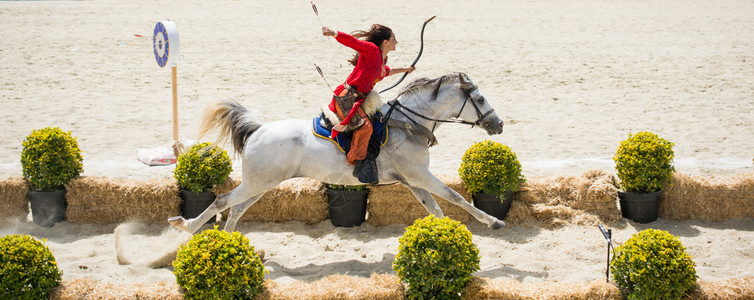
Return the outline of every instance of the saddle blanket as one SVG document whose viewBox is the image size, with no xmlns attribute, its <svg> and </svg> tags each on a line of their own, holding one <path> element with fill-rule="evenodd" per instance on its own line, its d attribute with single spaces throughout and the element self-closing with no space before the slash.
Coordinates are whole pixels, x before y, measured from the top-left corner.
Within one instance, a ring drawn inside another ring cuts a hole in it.
<svg viewBox="0 0 754 300">
<path fill-rule="evenodd" d="M 346 153 L 350 150 L 353 133 L 351 132 L 342 132 L 337 135 L 335 139 L 330 139 L 331 130 L 322 126 L 320 118 L 322 117 L 318 116 L 313 119 L 312 131 L 315 136 L 332 141 L 342 152 Z M 380 147 L 384 146 L 388 138 L 388 127 L 386 126 L 380 121 L 382 117 L 382 113 L 378 111 L 374 116 L 372 122 L 373 131 L 370 140 L 378 139 L 380 142 Z"/>
</svg>

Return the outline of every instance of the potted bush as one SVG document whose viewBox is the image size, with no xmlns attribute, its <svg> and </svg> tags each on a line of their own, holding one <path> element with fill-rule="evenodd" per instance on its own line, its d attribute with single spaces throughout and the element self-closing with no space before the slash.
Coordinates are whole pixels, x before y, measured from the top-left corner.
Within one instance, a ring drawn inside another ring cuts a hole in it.
<svg viewBox="0 0 754 300">
<path fill-rule="evenodd" d="M 697 277 L 694 262 L 678 238 L 665 231 L 651 229 L 647 229 L 635 234 L 622 245 L 616 248 L 616 252 L 610 264 L 610 269 L 613 275 L 613 279 L 624 295 L 629 299 L 681 299 L 685 293 L 696 286 Z"/>
<path fill-rule="evenodd" d="M 619 191 L 620 205 L 623 217 L 641 223 L 647 223 L 655 221 L 658 216 L 659 204 L 664 186 L 670 183 L 674 170 L 673 161 L 674 154 L 672 148 L 674 144 L 650 132 L 644 131 L 633 135 L 629 133 L 629 138 L 621 142 L 616 154 L 613 158 L 616 164 L 616 169 L 622 191 Z"/>
<path fill-rule="evenodd" d="M 65 197 L 66 191 L 64 185 L 74 178 L 79 176 L 83 169 L 83 159 L 76 138 L 72 136 L 70 132 L 64 132 L 59 128 L 47 128 L 35 130 L 24 140 L 21 156 L 21 163 L 24 177 L 30 186 L 30 190 L 28 194 L 31 206 L 33 221 L 37 224 L 44 227 L 52 227 L 55 223 L 65 221 L 67 204 Z"/>
<path fill-rule="evenodd" d="M 473 200 L 475 207 L 501 220 L 505 218 L 513 200 L 513 193 L 525 179 L 522 173 L 522 169 L 516 155 L 509 147 L 494 141 L 487 140 L 475 143 L 467 149 L 463 156 L 459 170 L 459 174 Z"/>
<path fill-rule="evenodd" d="M 365 185 L 346 186 L 341 185 L 325 184 L 326 190 L 325 192 L 328 197 L 328 206 L 331 222 L 334 226 L 341 227 L 352 227 L 359 226 L 365 221 L 366 215 L 366 209 L 369 191 Z"/>
<path fill-rule="evenodd" d="M 178 183 L 182 200 L 181 206 L 182 216 L 186 218 L 192 218 L 196 217 L 204 211 L 216 199 L 216 194 L 212 191 L 215 186 L 225 183 L 229 176 L 232 170 L 232 166 L 231 161 L 226 151 L 208 142 L 193 145 L 189 150 L 184 152 L 177 158 L 177 162 L 173 174 Z M 214 222 L 214 218 L 209 221 Z"/>
</svg>

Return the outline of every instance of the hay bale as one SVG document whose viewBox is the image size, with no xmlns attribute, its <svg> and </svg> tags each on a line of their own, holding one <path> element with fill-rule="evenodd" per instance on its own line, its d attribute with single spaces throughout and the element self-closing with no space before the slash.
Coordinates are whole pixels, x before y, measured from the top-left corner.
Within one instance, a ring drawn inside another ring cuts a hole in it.
<svg viewBox="0 0 754 300">
<path fill-rule="evenodd" d="M 408 188 L 400 184 L 393 184 L 368 187 L 370 191 L 367 207 L 368 217 L 366 221 L 375 226 L 383 226 L 393 224 L 404 224 L 408 225 L 413 224 L 414 220 L 423 218 L 429 214 L 422 204 L 415 197 Z M 467 224 L 473 220 L 473 217 L 460 207 L 434 194 L 432 195 L 445 215 L 450 218 L 461 222 Z M 440 179 L 449 187 L 457 192 L 471 203 L 471 197 L 467 192 L 465 186 L 458 176 L 453 177 L 441 177 Z"/>
<path fill-rule="evenodd" d="M 225 183 L 221 185 L 217 186 L 214 187 L 212 191 L 217 195 L 219 195 L 231 192 L 234 189 L 240 185 L 241 181 L 240 179 L 239 179 L 228 177 Z"/>
<path fill-rule="evenodd" d="M 165 299 L 183 299 L 183 294 L 177 284 L 173 282 L 161 282 L 145 284 L 117 284 L 101 282 L 91 279 L 76 279 L 68 281 L 64 281 L 51 292 L 50 299 L 70 300 L 87 299 Z"/>
<path fill-rule="evenodd" d="M 18 219 L 25 218 L 29 212 L 28 200 L 26 196 L 28 192 L 28 186 L 22 177 L 11 177 L 4 180 L 0 181 L 0 225 L 5 225 L 6 222 L 10 222 L 10 219 Z"/>
<path fill-rule="evenodd" d="M 620 293 L 617 287 L 602 280 L 597 280 L 586 282 L 567 283 L 551 282 L 531 283 L 527 284 L 512 280 L 496 280 L 474 277 L 471 282 L 467 287 L 462 299 L 571 299 L 575 300 L 582 299 L 621 299 Z"/>
<path fill-rule="evenodd" d="M 90 177 L 86 176 L 74 179 L 65 186 L 68 191 L 66 198 L 68 202 L 67 217 L 70 222 L 77 223 L 110 224 L 131 221 L 137 221 L 145 223 L 164 223 L 169 217 L 180 215 L 180 206 L 181 200 L 176 182 L 172 179 L 127 180 L 102 177 Z"/>
<path fill-rule="evenodd" d="M 286 286 L 270 285 L 266 287 L 266 291 L 254 298 L 255 300 L 270 299 L 404 299 L 403 286 L 396 276 L 383 274 L 382 275 L 374 274 L 367 278 L 342 275 L 331 275 L 311 283 L 296 281 Z"/>
<path fill-rule="evenodd" d="M 669 220 L 683 220 L 694 219 L 712 221 L 719 221 L 734 218 L 754 217 L 754 173 L 746 173 L 728 177 L 712 177 L 708 178 L 675 173 L 672 178 L 670 187 L 666 189 L 660 204 L 659 216 Z"/>
<path fill-rule="evenodd" d="M 281 285 L 271 280 L 267 280 L 261 293 L 254 300 L 284 299 L 404 299 L 404 286 L 395 275 L 373 274 L 369 279 L 344 275 L 332 275 L 311 283 L 296 281 L 287 285 Z M 617 287 L 602 280 L 564 283 L 554 282 L 524 283 L 513 280 L 498 280 L 474 277 L 467 286 L 462 299 L 622 299 Z M 75 279 L 64 281 L 52 291 L 50 299 L 72 300 L 77 299 L 183 299 L 183 294 L 179 286 L 174 282 L 161 282 L 141 284 L 113 284 L 90 279 Z M 690 299 L 754 299 L 754 276 L 715 281 L 700 281 L 698 286 L 686 296 Z"/>
<path fill-rule="evenodd" d="M 617 206 L 617 197 L 618 185 L 613 175 L 603 170 L 588 170 L 580 176 L 569 176 L 565 177 L 555 176 L 537 177 L 529 179 L 516 193 L 515 200 L 506 219 L 508 223 L 526 226 L 539 226 L 547 228 L 553 228 L 570 224 L 591 225 L 618 220 L 622 216 Z"/>
<path fill-rule="evenodd" d="M 322 183 L 312 179 L 304 178 L 297 178 L 285 181 L 273 189 L 265 193 L 264 196 L 251 206 L 240 219 L 242 221 L 265 222 L 279 222 L 300 221 L 309 224 L 313 224 L 321 222 L 329 217 L 328 205 L 327 200 Z"/>
<path fill-rule="evenodd" d="M 746 276 L 748 277 L 735 278 L 717 281 L 700 281 L 698 286 L 688 295 L 691 299 L 754 299 L 754 276 Z"/>
</svg>

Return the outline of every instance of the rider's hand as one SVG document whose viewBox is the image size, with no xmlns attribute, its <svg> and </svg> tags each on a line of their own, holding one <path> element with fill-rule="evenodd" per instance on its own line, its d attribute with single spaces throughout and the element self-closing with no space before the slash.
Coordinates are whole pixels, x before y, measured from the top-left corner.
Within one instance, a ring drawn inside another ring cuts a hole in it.
<svg viewBox="0 0 754 300">
<path fill-rule="evenodd" d="M 322 34 L 325 36 L 337 36 L 337 32 L 327 27 L 323 26 L 322 29 Z"/>
</svg>

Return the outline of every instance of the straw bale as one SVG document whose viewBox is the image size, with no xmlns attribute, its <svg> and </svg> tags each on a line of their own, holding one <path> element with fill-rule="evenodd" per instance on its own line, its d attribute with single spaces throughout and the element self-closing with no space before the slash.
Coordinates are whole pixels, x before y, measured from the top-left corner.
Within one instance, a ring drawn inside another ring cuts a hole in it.
<svg viewBox="0 0 754 300">
<path fill-rule="evenodd" d="M 375 226 L 383 226 L 393 224 L 413 224 L 414 220 L 423 218 L 429 214 L 422 204 L 415 197 L 408 188 L 400 184 L 393 184 L 389 185 L 382 185 L 370 187 L 369 201 L 367 207 L 368 215 L 367 222 Z M 467 224 L 473 220 L 472 216 L 462 208 L 438 196 L 433 194 L 433 197 L 445 215 L 450 218 L 461 222 Z M 453 177 L 439 177 L 445 184 L 457 192 L 466 199 L 466 201 L 471 202 L 471 197 L 467 192 L 465 186 L 458 176 Z"/>
<path fill-rule="evenodd" d="M 617 183 L 613 175 L 603 170 L 588 170 L 580 176 L 570 176 L 566 177 L 552 176 L 530 178 L 516 193 L 516 198 L 506 219 L 508 223 L 526 226 L 538 226 L 550 228 L 571 224 L 588 225 L 593 225 L 603 221 L 614 221 L 620 219 L 621 215 L 617 205 Z"/>
<path fill-rule="evenodd" d="M 98 281 L 91 279 L 76 279 L 68 281 L 62 281 L 60 285 L 54 289 L 51 294 L 51 299 L 69 300 L 88 299 L 111 299 L 115 300 L 126 299 L 183 299 L 183 295 L 178 285 L 173 282 L 161 282 L 145 284 L 116 284 Z"/>
<path fill-rule="evenodd" d="M 85 176 L 74 179 L 66 185 L 68 206 L 67 215 L 68 220 L 73 223 L 83 223 L 106 224 L 130 221 L 137 221 L 147 223 L 155 223 L 164 222 L 168 218 L 180 214 L 180 206 L 181 200 L 176 182 L 172 179 L 127 180 L 102 177 L 91 177 Z"/>
<path fill-rule="evenodd" d="M 613 175 L 603 170 L 590 170 L 579 176 L 564 177 L 550 176 L 530 179 L 514 193 L 514 201 L 506 219 L 510 224 L 541 226 L 550 228 L 570 224 L 592 225 L 604 221 L 614 221 L 620 219 L 621 215 L 617 205 L 617 183 Z M 408 189 L 400 185 L 371 187 L 368 222 L 373 225 L 380 226 L 391 224 L 411 224 L 416 219 L 427 215 L 426 209 L 415 199 Z M 437 202 L 446 215 L 466 224 L 474 219 L 459 207 L 451 204 L 441 198 Z M 458 176 L 441 178 L 444 182 L 471 202 L 471 198 Z"/>
<path fill-rule="evenodd" d="M 533 206 L 522 202 L 513 201 L 513 202 L 505 219 L 506 224 L 511 224 L 528 227 L 537 227 L 537 219 L 534 219 Z"/>
<path fill-rule="evenodd" d="M 304 178 L 296 178 L 285 181 L 273 189 L 265 193 L 257 202 L 250 206 L 240 220 L 242 221 L 265 222 L 279 222 L 300 221 L 309 224 L 315 224 L 327 219 L 329 216 L 327 197 L 324 191 L 322 183 L 312 179 Z"/>
<path fill-rule="evenodd" d="M 284 299 L 404 299 L 404 286 L 395 275 L 383 274 L 372 274 L 370 278 L 366 278 L 343 275 L 332 275 L 311 283 L 296 281 L 285 286 L 270 280 L 265 281 L 264 287 L 254 300 Z M 473 277 L 466 288 L 462 299 L 622 299 L 619 290 L 614 284 L 599 280 L 583 282 L 551 282 L 523 283 L 519 281 Z M 52 293 L 50 299 L 183 299 L 183 294 L 179 286 L 173 282 L 163 282 L 140 284 L 114 284 L 91 279 L 64 280 Z M 715 281 L 699 281 L 697 287 L 686 296 L 691 299 L 754 299 L 754 276 Z"/>
<path fill-rule="evenodd" d="M 311 283 L 296 281 L 290 284 L 283 286 L 269 286 L 267 292 L 256 297 L 253 299 L 352 299 L 404 299 L 403 286 L 395 275 L 377 274 L 372 274 L 370 278 L 366 278 L 343 275 L 331 275 Z"/>
<path fill-rule="evenodd" d="M 0 222 L 4 223 L 8 218 L 25 218 L 28 214 L 28 200 L 26 196 L 28 192 L 28 186 L 22 177 L 11 177 L 0 181 Z"/>
<path fill-rule="evenodd" d="M 709 177 L 691 176 L 677 173 L 672 176 L 671 186 L 667 188 L 660 203 L 659 217 L 671 220 L 681 220 L 694 219 L 712 221 L 719 221 L 734 218 L 754 217 L 754 173 L 746 173 L 728 177 Z"/>
<path fill-rule="evenodd" d="M 231 192 L 234 189 L 240 185 L 241 181 L 241 180 L 236 178 L 228 177 L 225 183 L 221 185 L 214 187 L 213 192 L 217 195 L 219 195 Z"/>
<path fill-rule="evenodd" d="M 551 282 L 531 283 L 526 284 L 519 281 L 509 280 L 496 280 L 474 277 L 471 282 L 467 287 L 462 299 L 571 299 L 575 300 L 580 299 L 621 299 L 619 290 L 613 285 L 600 280 L 586 282 L 568 283 Z"/>
<path fill-rule="evenodd" d="M 746 276 L 748 277 L 735 278 L 717 281 L 700 281 L 698 287 L 687 296 L 693 299 L 754 299 L 754 276 Z"/>
</svg>

